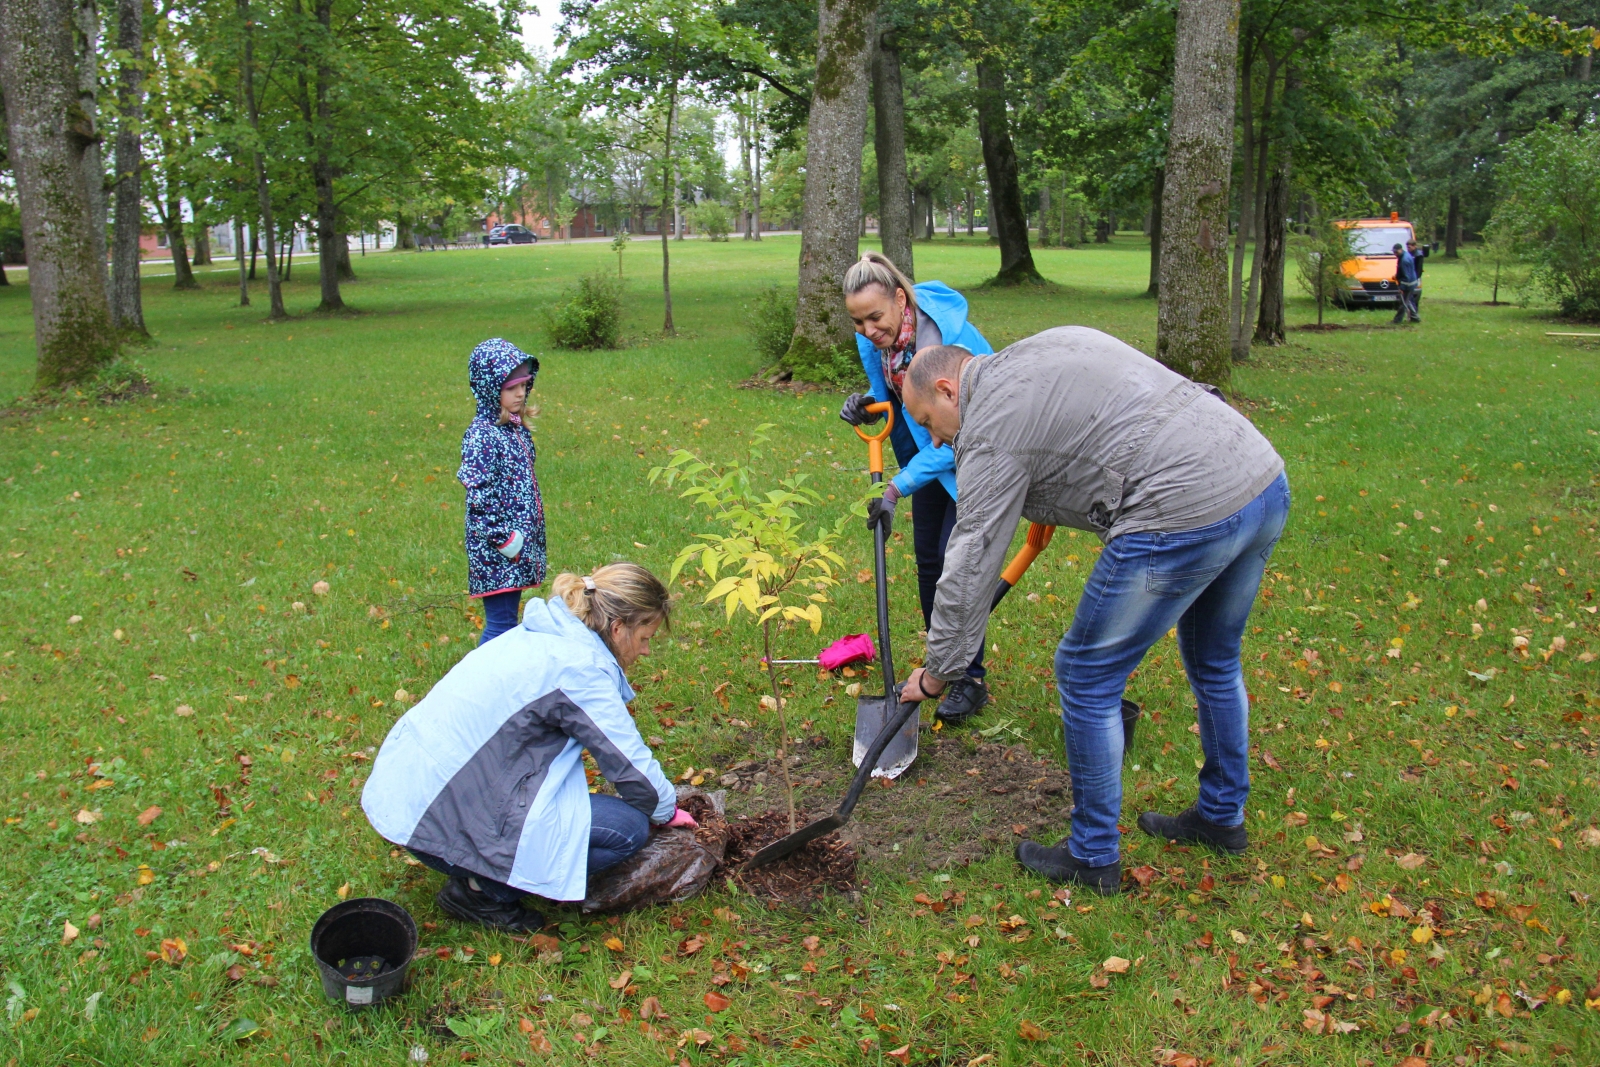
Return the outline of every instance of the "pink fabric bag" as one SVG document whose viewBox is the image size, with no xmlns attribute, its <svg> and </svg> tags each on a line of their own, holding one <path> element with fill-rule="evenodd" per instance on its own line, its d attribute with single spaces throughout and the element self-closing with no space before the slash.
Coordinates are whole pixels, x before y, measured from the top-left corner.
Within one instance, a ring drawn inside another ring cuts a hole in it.
<svg viewBox="0 0 1600 1067">
<path fill-rule="evenodd" d="M 819 664 L 823 669 L 832 671 L 848 665 L 860 662 L 871 662 L 876 656 L 875 646 L 868 634 L 856 634 L 841 638 L 819 654 Z"/>
</svg>

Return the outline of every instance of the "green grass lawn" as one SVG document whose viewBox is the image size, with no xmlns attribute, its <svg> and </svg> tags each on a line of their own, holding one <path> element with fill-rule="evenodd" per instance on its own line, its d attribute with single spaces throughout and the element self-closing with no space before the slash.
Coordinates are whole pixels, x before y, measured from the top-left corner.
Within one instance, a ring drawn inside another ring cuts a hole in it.
<svg viewBox="0 0 1600 1067">
<path fill-rule="evenodd" d="M 460 1062 L 874 1063 L 904 1045 L 911 1064 L 1101 1063 L 1333 1064 L 1600 1063 L 1597 782 L 1595 462 L 1600 353 L 1543 336 L 1558 326 L 1535 310 L 1484 307 L 1456 265 L 1430 259 L 1421 328 L 1390 329 L 1386 313 L 1332 313 L 1342 331 L 1302 333 L 1238 371 L 1239 402 L 1285 456 L 1296 502 L 1245 644 L 1256 736 L 1249 855 L 1228 860 L 1127 835 L 1125 861 L 1147 885 L 1121 898 L 1060 901 L 1010 859 L 1016 829 L 1052 840 L 1067 827 L 1068 797 L 1028 793 L 1027 760 L 1063 762 L 1050 659 L 1098 545 L 1064 531 L 997 615 L 989 636 L 997 703 L 971 735 L 928 737 L 924 763 L 856 809 L 869 884 L 859 898 L 775 911 L 722 887 L 686 905 L 593 922 L 560 912 L 561 962 L 541 962 L 532 945 L 450 923 L 431 902 L 440 877 L 406 863 L 368 829 L 357 802 L 370 755 L 401 711 L 473 645 L 454 466 L 472 406 L 464 365 L 475 342 L 499 334 L 541 355 L 536 438 L 553 567 L 580 571 L 622 557 L 665 570 L 700 518 L 645 476 L 675 446 L 732 459 L 758 423 L 774 423 L 768 470 L 809 474 L 831 517 L 864 489 L 864 450 L 836 417 L 839 395 L 738 388 L 759 367 L 741 319 L 762 284 L 793 279 L 798 239 L 673 246 L 677 338 L 660 338 L 659 246 L 636 241 L 626 253 L 629 347 L 599 354 L 548 351 L 539 314 L 579 272 L 617 263 L 603 243 L 365 257 L 345 295 L 360 315 L 264 324 L 265 286 L 240 310 L 231 274 L 204 274 L 201 293 L 145 284 L 157 396 L 113 407 L 69 407 L 0 419 L 0 796 L 0 978 L 9 985 L 1 1064 L 355 1063 Z M 639 722 L 671 775 L 771 754 L 756 629 L 700 607 L 689 595 L 670 639 L 636 669 Z M 982 291 L 998 257 L 977 241 L 917 245 L 917 273 L 967 289 L 972 319 L 997 346 L 1054 324 L 1092 324 L 1149 351 L 1155 340 L 1144 244 L 1128 236 L 1109 246 L 1037 252 L 1049 290 Z M 354 1016 L 323 998 L 306 943 L 311 922 L 345 893 L 398 899 L 426 926 L 410 992 L 391 1008 Z M 1126 826 L 1149 806 L 1172 812 L 1192 802 L 1199 747 L 1175 644 L 1161 642 L 1129 684 L 1150 713 L 1126 768 Z M 853 712 L 844 682 L 794 670 L 792 721 L 818 739 L 801 774 L 803 802 L 819 808 L 841 787 Z M 0 288 L 0 397 L 25 392 L 34 374 L 28 293 Z M 872 628 L 869 536 L 853 525 L 847 579 L 831 607 L 825 637 Z M 910 544 L 896 540 L 893 594 L 901 669 L 920 649 Z M 287 297 L 297 316 L 316 302 L 314 266 L 299 264 Z M 782 803 L 770 788 L 730 795 L 747 812 Z M 820 642 L 791 630 L 782 653 L 811 656 Z M 653 995 L 668 1015 L 642 1028 L 637 1011 Z M 989 788 L 940 793 L 972 768 Z M 260 1028 L 238 1042 L 222 1036 L 241 1018 Z M 711 1013 L 704 996 L 719 987 L 731 1006 Z"/>
</svg>

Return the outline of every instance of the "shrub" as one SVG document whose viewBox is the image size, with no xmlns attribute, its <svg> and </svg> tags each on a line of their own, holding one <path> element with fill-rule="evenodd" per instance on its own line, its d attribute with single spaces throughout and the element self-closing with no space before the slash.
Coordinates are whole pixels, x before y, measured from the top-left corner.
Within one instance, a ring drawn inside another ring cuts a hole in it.
<svg viewBox="0 0 1600 1067">
<path fill-rule="evenodd" d="M 754 345 L 766 366 L 772 366 L 783 360 L 789 348 L 794 331 L 797 298 L 794 290 L 768 284 L 757 294 L 750 315 L 750 328 Z"/>
<path fill-rule="evenodd" d="M 1548 122 L 1512 145 L 1500 170 L 1505 196 L 1497 210 L 1493 224 L 1515 235 L 1518 246 L 1533 265 L 1533 282 L 1554 300 L 1564 315 L 1591 321 L 1600 320 L 1600 130 L 1589 128 L 1572 131 Z"/>
<path fill-rule="evenodd" d="M 548 312 L 546 316 L 546 326 L 552 342 L 556 347 L 572 349 L 613 349 L 618 347 L 621 333 L 621 305 L 624 286 L 622 280 L 599 272 L 581 277 L 576 285 L 568 290 L 566 301 Z"/>
<path fill-rule="evenodd" d="M 1531 279 L 1530 267 L 1513 237 L 1500 227 L 1492 225 L 1485 234 L 1482 246 L 1477 250 L 1468 254 L 1466 261 L 1466 272 L 1469 280 L 1491 290 L 1491 305 L 1497 306 L 1505 302 L 1499 300 L 1502 291 L 1523 293 Z"/>
<path fill-rule="evenodd" d="M 690 211 L 690 218 L 696 229 L 711 241 L 728 241 L 731 228 L 731 216 L 726 206 L 716 200 L 706 200 L 695 205 Z"/>
<path fill-rule="evenodd" d="M 1316 220 L 1308 237 L 1296 244 L 1295 252 L 1299 269 L 1298 278 L 1306 293 L 1315 300 L 1317 308 L 1317 325 L 1322 326 L 1325 307 L 1340 297 L 1340 290 L 1345 284 L 1344 264 L 1354 257 L 1354 230 L 1337 226 L 1332 218 L 1324 217 Z"/>
</svg>

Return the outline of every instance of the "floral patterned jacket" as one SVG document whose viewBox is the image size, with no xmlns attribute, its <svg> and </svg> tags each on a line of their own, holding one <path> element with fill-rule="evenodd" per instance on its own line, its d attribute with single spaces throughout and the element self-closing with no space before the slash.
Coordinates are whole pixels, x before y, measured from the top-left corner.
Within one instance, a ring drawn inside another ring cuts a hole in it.
<svg viewBox="0 0 1600 1067">
<path fill-rule="evenodd" d="M 469 594 L 474 597 L 537 586 L 544 580 L 547 564 L 544 508 L 534 468 L 536 451 L 529 430 L 519 421 L 499 423 L 501 386 L 511 372 L 526 360 L 536 376 L 540 363 L 509 342 L 496 338 L 477 345 L 469 360 L 469 383 L 476 400 L 477 413 L 462 439 L 462 462 L 456 476 L 466 490 L 465 542 L 468 564 Z M 526 538 L 520 555 L 513 561 L 499 551 L 519 531 Z"/>
</svg>

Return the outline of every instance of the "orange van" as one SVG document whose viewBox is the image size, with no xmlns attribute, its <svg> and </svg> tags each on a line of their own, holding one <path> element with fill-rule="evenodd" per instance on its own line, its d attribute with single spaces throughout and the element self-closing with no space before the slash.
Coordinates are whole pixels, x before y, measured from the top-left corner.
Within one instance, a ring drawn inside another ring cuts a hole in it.
<svg viewBox="0 0 1600 1067">
<path fill-rule="evenodd" d="M 1343 308 L 1398 306 L 1399 288 L 1394 280 L 1397 268 L 1393 247 L 1397 244 L 1404 245 L 1415 238 L 1412 224 L 1400 219 L 1398 213 L 1391 213 L 1388 218 L 1372 218 L 1336 221 L 1335 226 L 1355 231 L 1352 243 L 1357 255 L 1343 264 L 1343 285 L 1336 290 L 1335 303 Z"/>
</svg>

